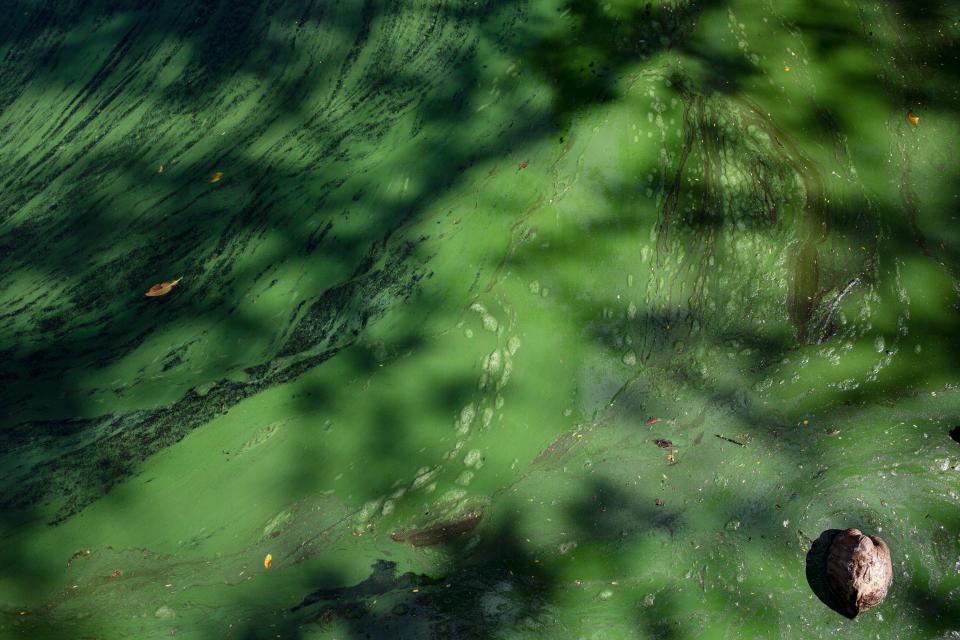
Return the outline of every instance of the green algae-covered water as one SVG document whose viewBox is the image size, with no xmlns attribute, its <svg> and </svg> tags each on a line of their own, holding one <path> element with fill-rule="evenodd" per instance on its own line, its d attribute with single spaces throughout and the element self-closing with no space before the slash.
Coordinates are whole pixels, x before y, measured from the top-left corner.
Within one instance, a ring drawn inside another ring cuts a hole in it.
<svg viewBox="0 0 960 640">
<path fill-rule="evenodd" d="M 960 234 L 958 224 L 960 113 L 960 8 L 945 0 L 341 0 L 228 1 L 6 0 L 0 32 L 0 638 L 664 638 L 832 638 L 935 639 L 960 637 Z M 892 549 L 894 577 L 886 602 L 850 621 L 829 607 L 808 582 L 808 553 L 822 531 L 849 527 L 884 537 Z M 144 296 L 151 285 L 179 280 L 164 296 Z"/>
</svg>

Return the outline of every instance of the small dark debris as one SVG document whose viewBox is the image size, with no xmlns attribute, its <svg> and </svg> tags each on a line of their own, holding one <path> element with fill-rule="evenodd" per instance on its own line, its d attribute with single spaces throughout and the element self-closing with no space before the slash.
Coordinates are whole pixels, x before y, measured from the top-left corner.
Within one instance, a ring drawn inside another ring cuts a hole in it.
<svg viewBox="0 0 960 640">
<path fill-rule="evenodd" d="M 653 441 L 658 447 L 663 448 L 671 448 L 673 445 L 672 441 L 665 439 L 657 439 Z"/>
<path fill-rule="evenodd" d="M 655 506 L 660 507 L 662 507 L 664 504 L 662 500 L 658 498 L 655 501 Z"/>
<path fill-rule="evenodd" d="M 746 444 L 741 442 L 724 436 L 719 434 L 715 434 L 715 438 L 716 437 L 720 439 L 742 447 L 746 447 Z"/>
<path fill-rule="evenodd" d="M 950 437 L 956 442 L 960 445 L 960 426 L 955 426 L 950 432 Z"/>
</svg>

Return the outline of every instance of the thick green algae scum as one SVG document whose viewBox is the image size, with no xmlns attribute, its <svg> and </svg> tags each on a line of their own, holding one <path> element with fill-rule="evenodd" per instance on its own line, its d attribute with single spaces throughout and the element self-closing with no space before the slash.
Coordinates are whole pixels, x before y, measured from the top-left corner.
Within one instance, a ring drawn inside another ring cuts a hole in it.
<svg viewBox="0 0 960 640">
<path fill-rule="evenodd" d="M 960 307 L 957 144 L 960 131 L 960 10 L 946 0 L 512 1 L 419 0 L 138 2 L 8 0 L 0 26 L 0 373 L 2 383 L 0 636 L 12 638 L 960 638 Z M 885 603 L 851 621 L 826 606 L 807 583 L 807 553 L 823 530 L 849 527 L 884 537 L 892 548 L 894 580 Z M 147 299 L 147 287 L 181 277 L 171 294 Z"/>
</svg>

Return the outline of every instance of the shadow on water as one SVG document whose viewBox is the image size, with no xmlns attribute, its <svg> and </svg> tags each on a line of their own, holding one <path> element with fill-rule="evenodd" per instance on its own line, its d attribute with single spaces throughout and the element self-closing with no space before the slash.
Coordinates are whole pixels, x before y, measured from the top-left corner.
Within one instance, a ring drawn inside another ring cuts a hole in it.
<svg viewBox="0 0 960 640">
<path fill-rule="evenodd" d="M 722 4 L 717 0 L 697 0 L 679 3 L 651 2 L 622 5 L 612 12 L 603 11 L 601 5 L 591 0 L 572 0 L 559 8 L 567 17 L 567 26 L 563 30 L 548 35 L 522 51 L 522 58 L 554 91 L 555 97 L 551 106 L 554 124 L 559 131 L 564 131 L 576 114 L 592 107 L 622 98 L 623 74 L 636 69 L 636 65 L 670 49 L 683 50 L 701 14 Z M 729 80 L 736 82 L 740 69 L 731 69 L 732 59 L 709 56 Z"/>
<path fill-rule="evenodd" d="M 952 428 L 949 434 L 952 440 L 960 444 L 960 426 Z"/>
<path fill-rule="evenodd" d="M 821 533 L 819 537 L 813 543 L 806 556 L 806 577 L 811 589 L 818 599 L 840 615 L 850 618 L 846 611 L 829 585 L 827 573 L 827 566 L 830 548 L 833 541 L 842 531 L 838 529 L 830 529 Z"/>
</svg>

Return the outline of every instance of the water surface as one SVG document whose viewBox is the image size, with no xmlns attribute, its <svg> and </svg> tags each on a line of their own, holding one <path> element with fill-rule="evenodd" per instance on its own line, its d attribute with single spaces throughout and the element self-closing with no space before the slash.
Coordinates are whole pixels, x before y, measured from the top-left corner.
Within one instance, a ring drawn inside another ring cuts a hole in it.
<svg viewBox="0 0 960 640">
<path fill-rule="evenodd" d="M 960 636 L 960 435 L 958 312 L 957 162 L 960 13 L 950 2 L 883 0 L 444 1 L 432 0 L 162 2 L 8 0 L 0 27 L 0 374 L 2 384 L 0 635 L 13 638 L 948 638 Z M 849 527 L 883 536 L 893 549 L 894 582 L 885 604 L 851 622 L 824 605 L 806 583 L 805 555 L 823 530 Z M 179 279 L 168 295 L 145 297 L 150 285 Z"/>
</svg>

